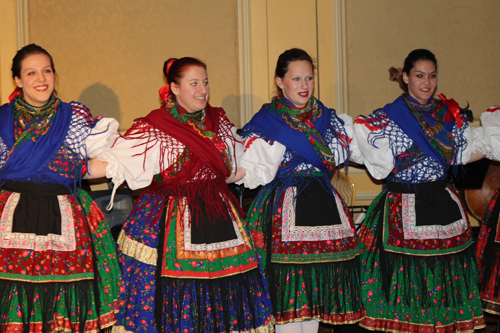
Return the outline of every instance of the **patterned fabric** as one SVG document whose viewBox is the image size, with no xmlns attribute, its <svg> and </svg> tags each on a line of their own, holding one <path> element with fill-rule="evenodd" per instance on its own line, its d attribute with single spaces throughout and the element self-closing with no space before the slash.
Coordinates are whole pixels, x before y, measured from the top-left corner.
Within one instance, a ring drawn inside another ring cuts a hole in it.
<svg viewBox="0 0 500 333">
<path fill-rule="evenodd" d="M 39 169 L 41 165 L 45 166 L 58 151 L 66 137 L 71 124 L 73 112 L 72 105 L 53 99 L 48 103 L 47 110 L 43 108 L 33 108 L 22 102 L 22 94 L 9 104 L 5 104 L 0 107 L 0 137 L 8 153 L 2 157 L 2 167 L 0 171 L 1 184 L 6 181 L 24 181 Z M 76 181 L 79 177 L 78 173 L 67 177 L 59 175 L 59 184 L 70 185 L 69 179 Z M 37 110 L 47 115 L 49 119 L 37 116 Z M 79 160 L 83 159 L 85 155 L 78 151 L 72 151 L 72 153 L 81 155 Z"/>
<path fill-rule="evenodd" d="M 500 207 L 500 202 L 498 199 L 500 195 L 500 189 L 497 189 L 490 203 L 487 208 L 481 227 L 480 234 L 478 239 L 476 252 L 480 274 L 480 293 L 483 307 L 483 311 L 491 313 L 496 315 L 500 315 L 500 233 L 499 229 Z"/>
<path fill-rule="evenodd" d="M 151 190 L 160 192 L 166 196 L 182 197 L 186 198 L 186 203 L 192 210 L 192 214 L 198 217 L 204 213 L 198 203 L 203 200 L 206 204 L 205 209 L 210 220 L 221 218 L 227 210 L 220 198 L 221 192 L 224 199 L 236 202 L 234 197 L 230 192 L 224 180 L 231 174 L 232 166 L 229 150 L 231 144 L 234 152 L 236 141 L 230 129 L 234 126 L 229 122 L 222 108 L 212 108 L 209 104 L 202 112 L 199 121 L 203 120 L 203 130 L 199 128 L 183 108 L 175 102 L 171 101 L 167 106 L 153 111 L 144 118 L 139 119 L 138 122 L 146 127 L 163 132 L 166 136 L 165 141 L 159 143 L 161 153 L 159 170 L 168 170 L 172 177 L 163 177 L 160 181 L 152 183 Z M 155 134 L 147 131 L 133 129 L 124 136 L 124 140 L 144 139 L 153 142 L 158 140 L 150 137 Z M 181 157 L 177 155 L 178 151 L 172 149 L 178 142 L 183 144 L 185 149 Z M 143 153 L 146 159 L 151 146 L 146 146 Z M 176 168 L 166 166 L 179 163 L 183 163 Z M 192 181 L 195 176 L 197 182 Z"/>
<path fill-rule="evenodd" d="M 446 164 L 452 164 L 453 157 L 452 153 L 454 149 L 455 141 L 449 130 L 453 127 L 454 122 L 443 122 L 448 111 L 444 104 L 431 97 L 429 104 L 420 104 L 407 94 L 403 94 L 402 97 L 408 108 L 420 127 L 426 139 L 430 144 L 431 148 L 426 151 L 426 144 L 418 142 L 414 139 L 427 155 L 435 155 L 439 156 L 438 160 Z M 389 114 L 389 117 L 394 120 L 393 114 Z M 403 121 L 402 126 L 406 125 Z M 405 132 L 405 127 L 402 127 Z"/>
<path fill-rule="evenodd" d="M 148 149 L 156 145 L 160 145 L 161 156 L 160 161 L 161 172 L 154 177 L 152 186 L 138 198 L 135 206 L 125 224 L 119 239 L 120 262 L 124 276 L 124 285 L 121 289 L 119 323 L 112 329 L 116 332 L 272 332 L 274 323 L 267 285 L 262 275 L 248 230 L 239 214 L 239 208 L 233 203 L 234 199 L 224 184 L 224 175 L 214 171 L 209 163 L 199 163 L 200 158 L 196 150 L 186 146 L 184 140 L 173 137 L 151 122 L 138 119 L 123 139 L 134 145 L 134 139 L 146 139 L 149 145 L 144 149 L 145 163 L 148 163 Z M 217 109 L 220 127 L 207 126 L 203 111 L 194 118 L 180 112 L 177 103 L 166 107 L 177 122 L 188 125 L 197 130 L 195 134 L 211 140 L 226 165 L 226 172 L 230 169 L 231 155 L 223 137 L 229 133 L 232 126 L 221 109 Z M 223 215 L 211 215 L 206 206 L 211 202 L 225 210 Z M 205 196 L 198 193 L 183 194 L 192 187 L 214 192 Z M 178 181 L 181 172 L 186 178 L 186 184 Z M 211 201 L 205 201 L 209 195 Z"/>
<path fill-rule="evenodd" d="M 13 107 L 15 120 L 14 121 L 14 125 L 17 130 L 14 134 L 16 142 L 14 143 L 14 147 L 26 140 L 37 141 L 39 137 L 45 135 L 49 128 L 56 114 L 56 109 L 60 108 L 60 101 L 56 99 L 54 94 L 47 104 L 41 107 L 33 107 L 24 100 L 23 95 L 21 95 L 15 99 Z"/>
<path fill-rule="evenodd" d="M 329 181 L 329 173 L 335 166 L 335 160 L 327 157 L 330 153 L 322 154 L 342 147 L 347 151 L 341 152 L 336 156 L 346 156 L 348 149 L 347 138 L 343 129 L 343 123 L 336 115 L 334 110 L 325 108 L 319 101 L 311 100 L 308 106 L 316 105 L 308 118 L 291 115 L 281 107 L 264 106 L 261 110 L 243 130 L 244 138 L 249 141 L 257 137 L 276 140 L 287 147 L 275 179 L 261 189 L 249 209 L 246 220 L 269 282 L 270 290 L 277 324 L 316 319 L 326 323 L 337 324 L 348 324 L 358 322 L 365 314 L 360 298 L 359 271 L 359 249 L 351 214 L 345 203 Z M 290 148 L 298 136 L 288 136 L 286 126 L 304 133 L 310 146 L 314 147 L 314 151 L 325 163 L 322 167 L 306 158 L 307 154 L 300 154 Z M 281 122 L 271 118 L 267 120 L 272 131 L 260 126 L 263 116 L 259 113 L 266 112 L 268 108 L 289 121 Z M 319 209 L 303 206 L 300 201 L 313 202 L 321 198 L 329 198 L 329 203 Z M 313 211 L 319 213 L 313 218 L 298 214 L 298 204 L 306 211 Z M 278 99 L 270 104 L 281 105 Z M 320 118 L 323 125 L 318 127 Z M 325 209 L 326 205 L 332 209 Z"/>
<path fill-rule="evenodd" d="M 1 189 L 0 194 L 0 291 L 0 332 L 95 332 L 113 325 L 116 320 L 115 315 L 118 309 L 117 296 L 120 282 L 120 274 L 115 246 L 103 214 L 85 191 L 78 189 L 72 194 L 56 195 L 61 214 L 61 234 L 37 235 L 33 233 L 13 232 L 16 205 L 24 194 Z M 85 140 L 96 122 L 86 107 L 74 102 L 70 116 L 71 122 L 66 130 L 67 134 L 57 152 L 44 164 L 39 164 L 34 172 L 21 181 L 41 185 L 60 184 L 65 186 L 76 182 L 75 175 L 79 176 L 85 172 L 85 166 L 82 155 Z M 45 119 L 33 114 L 26 127 L 17 120 L 14 132 L 18 138 L 25 137 L 22 129 L 44 128 L 55 123 L 46 123 Z M 0 160 L 5 160 L 9 150 L 0 137 Z M 70 144 L 71 138 L 76 136 L 84 142 Z M 40 127 L 36 127 L 35 122 L 43 123 Z"/>
<path fill-rule="evenodd" d="M 358 116 L 355 122 L 368 128 L 371 132 L 365 140 L 373 147 L 377 147 L 379 139 L 388 139 L 390 148 L 394 157 L 394 168 L 387 178 L 389 180 L 400 183 L 420 183 L 428 181 L 444 180 L 447 176 L 448 165 L 444 165 L 426 154 L 386 113 L 383 108 L 375 110 L 370 116 Z M 455 156 L 459 156 L 467 147 L 467 143 L 464 137 L 464 131 L 470 126 L 464 117 L 464 126 L 461 128 L 455 125 L 451 131 L 452 136 L 456 138 L 455 147 Z"/>
<path fill-rule="evenodd" d="M 322 108 L 318 106 L 318 101 L 313 96 L 303 108 L 296 108 L 290 101 L 280 94 L 274 98 L 272 102 L 269 104 L 269 110 L 273 113 L 281 114 L 283 118 L 287 121 L 288 125 L 294 129 L 297 129 L 304 133 L 306 137 L 311 144 L 316 153 L 322 157 L 323 163 L 328 171 L 331 173 L 336 165 L 334 157 L 325 140 L 314 125 L 318 118 L 322 117 Z"/>
<path fill-rule="evenodd" d="M 401 332 L 470 332 L 485 327 L 479 296 L 478 279 L 479 273 L 473 253 L 471 228 L 462 204 L 453 189 L 444 185 L 448 166 L 432 157 L 411 138 L 380 108 L 369 117 L 359 116 L 355 123 L 368 127 L 371 132 L 366 139 L 376 150 L 378 139 L 387 139 L 397 165 L 388 178 L 388 187 L 371 204 L 359 233 L 362 246 L 361 263 L 362 299 L 367 311 L 366 316 L 359 325 L 370 330 Z M 469 125 L 465 122 L 465 126 L 460 129 L 455 125 L 440 140 L 432 139 L 428 143 L 449 163 L 455 163 L 466 146 L 462 130 Z M 427 138 L 443 130 L 442 119 L 445 113 L 438 110 L 422 116 L 421 106 L 413 105 L 412 112 Z M 441 211 L 452 212 L 445 214 L 446 221 L 441 215 Z"/>
</svg>

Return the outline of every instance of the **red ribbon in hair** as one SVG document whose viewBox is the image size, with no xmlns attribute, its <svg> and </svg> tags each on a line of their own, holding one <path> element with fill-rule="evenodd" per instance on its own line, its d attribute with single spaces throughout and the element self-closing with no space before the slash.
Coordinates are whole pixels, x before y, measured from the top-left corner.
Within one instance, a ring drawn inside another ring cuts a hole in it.
<svg viewBox="0 0 500 333">
<path fill-rule="evenodd" d="M 170 89 L 170 85 L 168 84 L 159 89 L 159 94 L 162 101 L 166 101 L 170 96 L 171 94 Z M 167 76 L 172 65 L 176 60 L 172 60 L 167 66 L 165 75 Z"/>
<path fill-rule="evenodd" d="M 448 112 L 445 116 L 444 121 L 452 121 L 454 117 L 456 121 L 459 128 L 463 127 L 459 106 L 457 102 L 453 99 L 448 100 L 444 94 L 439 94 L 439 96 L 443 102 L 448 108 Z"/>
<path fill-rule="evenodd" d="M 162 101 L 166 101 L 170 96 L 171 95 L 170 91 L 170 87 L 169 84 L 168 84 L 159 89 L 159 94 Z"/>
<path fill-rule="evenodd" d="M 13 101 L 16 97 L 22 94 L 22 92 L 21 88 L 17 87 L 16 87 L 13 92 L 9 95 L 8 100 L 9 98 L 9 103 Z"/>
</svg>

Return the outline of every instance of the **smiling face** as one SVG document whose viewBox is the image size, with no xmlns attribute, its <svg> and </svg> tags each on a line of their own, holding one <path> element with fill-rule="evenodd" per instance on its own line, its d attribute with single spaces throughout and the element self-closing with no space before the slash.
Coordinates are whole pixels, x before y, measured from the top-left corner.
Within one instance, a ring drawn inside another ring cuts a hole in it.
<svg viewBox="0 0 500 333">
<path fill-rule="evenodd" d="M 408 86 L 408 93 L 421 104 L 426 104 L 429 99 L 433 96 L 437 86 L 437 72 L 435 64 L 431 61 L 425 60 L 422 60 L 415 62 L 414 67 L 410 71 L 409 75 L 405 72 L 403 72 L 403 80 Z"/>
<path fill-rule="evenodd" d="M 187 112 L 191 113 L 199 111 L 205 108 L 208 100 L 210 90 L 209 87 L 207 72 L 203 67 L 197 66 L 191 66 L 182 74 L 184 74 L 179 83 L 171 82 L 171 89 L 175 96 L 177 101 Z"/>
<path fill-rule="evenodd" d="M 294 104 L 297 108 L 301 108 L 305 106 L 312 95 L 314 90 L 314 73 L 311 63 L 305 60 L 297 60 L 289 63 L 287 71 L 283 78 L 276 76 L 276 85 L 283 91 L 283 95 Z"/>
<path fill-rule="evenodd" d="M 54 90 L 55 78 L 54 71 L 51 64 L 50 58 L 45 54 L 39 53 L 41 54 L 32 54 L 24 59 L 21 64 L 20 77 L 14 77 L 17 86 L 22 89 L 25 100 L 31 105 L 37 107 L 45 105 L 50 98 Z"/>
</svg>

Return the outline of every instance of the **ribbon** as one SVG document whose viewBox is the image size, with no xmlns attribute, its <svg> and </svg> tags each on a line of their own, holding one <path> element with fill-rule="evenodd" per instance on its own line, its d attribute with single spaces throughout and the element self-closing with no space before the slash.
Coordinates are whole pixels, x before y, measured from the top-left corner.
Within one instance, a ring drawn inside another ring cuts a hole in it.
<svg viewBox="0 0 500 333">
<path fill-rule="evenodd" d="M 166 101 L 170 96 L 171 95 L 170 90 L 170 85 L 168 84 L 159 89 L 159 94 L 162 101 Z"/>
<path fill-rule="evenodd" d="M 159 94 L 162 101 L 166 101 L 171 95 L 170 89 L 170 85 L 168 84 L 159 89 Z M 172 65 L 177 59 L 176 59 L 169 62 L 165 71 L 165 76 L 167 76 Z"/>
<path fill-rule="evenodd" d="M 443 102 L 448 108 L 448 112 L 445 116 L 444 121 L 447 122 L 452 121 L 454 117 L 459 128 L 463 127 L 459 106 L 457 102 L 453 99 L 448 100 L 444 94 L 439 94 L 439 96 Z"/>
<path fill-rule="evenodd" d="M 16 87 L 13 92 L 9 95 L 8 100 L 9 98 L 9 103 L 13 101 L 16 97 L 22 94 L 22 92 L 21 88 L 17 87 Z"/>
</svg>

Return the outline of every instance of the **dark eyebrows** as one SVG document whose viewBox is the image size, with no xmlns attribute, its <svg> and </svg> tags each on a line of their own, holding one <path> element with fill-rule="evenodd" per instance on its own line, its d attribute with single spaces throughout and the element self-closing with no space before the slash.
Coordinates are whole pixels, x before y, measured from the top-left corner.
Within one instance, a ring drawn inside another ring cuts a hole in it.
<svg viewBox="0 0 500 333">
<path fill-rule="evenodd" d="M 426 72 L 421 70 L 415 70 L 415 74 L 416 73 L 426 74 Z M 435 70 L 429 73 L 430 74 L 437 74 L 437 71 Z"/>
</svg>

